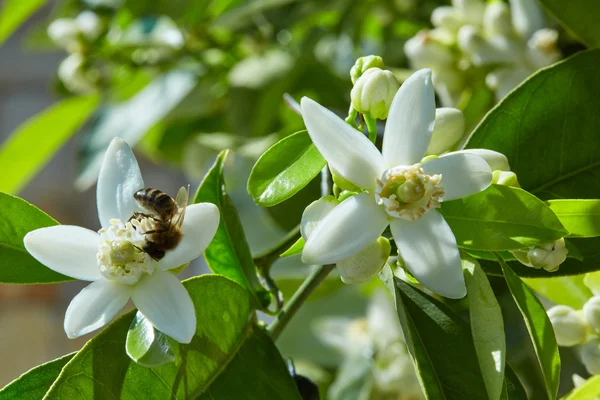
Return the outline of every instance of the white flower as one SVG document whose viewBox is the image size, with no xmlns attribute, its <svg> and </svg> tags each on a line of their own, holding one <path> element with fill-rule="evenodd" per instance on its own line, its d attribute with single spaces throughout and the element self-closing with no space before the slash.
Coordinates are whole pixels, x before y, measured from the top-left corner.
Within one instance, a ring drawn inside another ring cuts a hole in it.
<svg viewBox="0 0 600 400">
<path fill-rule="evenodd" d="M 586 342 L 588 331 L 588 327 L 581 313 L 566 305 L 557 305 L 548 310 L 547 313 L 554 330 L 558 345 L 567 347 Z"/>
<path fill-rule="evenodd" d="M 484 190 L 491 182 L 492 172 L 485 160 L 472 154 L 452 153 L 421 163 L 431 138 L 435 117 L 435 103 L 430 70 L 425 69 L 417 72 L 407 79 L 398 91 L 392 103 L 385 130 L 382 153 L 362 134 L 331 112 L 305 96 L 301 103 L 304 121 L 312 141 L 333 169 L 344 178 L 365 191 L 345 200 L 328 214 L 311 234 L 303 249 L 302 258 L 306 264 L 324 264 L 335 263 L 360 251 L 377 239 L 389 224 L 401 257 L 409 270 L 424 286 L 437 293 L 450 298 L 462 298 L 466 292 L 459 253 L 454 235 L 442 216 L 436 209 L 440 202 L 461 198 Z"/>
<path fill-rule="evenodd" d="M 168 270 L 184 265 L 201 255 L 213 238 L 219 223 L 219 210 L 215 205 L 207 203 L 194 204 L 187 207 L 182 227 L 183 237 L 175 249 L 168 251 L 160 261 L 155 261 L 139 249 L 145 242 L 144 236 L 128 221 L 134 211 L 142 211 L 133 196 L 135 192 L 145 187 L 136 159 L 128 145 L 119 138 L 114 138 L 106 152 L 97 185 L 97 202 L 99 218 L 102 228 L 98 233 L 82 227 L 62 225 L 38 229 L 27 234 L 24 239 L 25 247 L 32 256 L 51 269 L 73 278 L 92 282 L 72 300 L 66 312 L 64 327 L 69 338 L 75 338 L 100 328 L 113 319 L 130 298 L 142 314 L 158 329 L 181 343 L 189 343 L 195 333 L 196 321 L 194 306 L 189 295 L 179 279 Z"/>
<path fill-rule="evenodd" d="M 72 53 L 63 60 L 60 64 L 57 71 L 57 75 L 67 89 L 75 93 L 84 94 L 92 92 L 96 90 L 96 84 L 100 78 L 98 72 L 87 65 L 84 57 L 77 53 Z"/>
<path fill-rule="evenodd" d="M 593 375 L 597 375 L 600 374 L 600 340 L 596 339 L 593 339 L 579 347 L 579 354 L 581 361 L 589 373 Z"/>
<path fill-rule="evenodd" d="M 434 131 L 433 129 L 432 137 L 427 150 L 427 154 L 438 155 L 450 150 L 463 137 L 465 130 L 465 120 L 463 114 L 459 109 L 448 107 L 436 108 Z"/>
</svg>

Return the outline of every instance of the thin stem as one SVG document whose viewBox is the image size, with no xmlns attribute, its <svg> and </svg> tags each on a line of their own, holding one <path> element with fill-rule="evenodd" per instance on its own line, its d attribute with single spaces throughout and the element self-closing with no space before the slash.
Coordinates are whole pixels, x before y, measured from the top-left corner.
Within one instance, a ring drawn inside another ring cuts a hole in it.
<svg viewBox="0 0 600 400">
<path fill-rule="evenodd" d="M 276 340 L 287 325 L 290 320 L 313 292 L 323 281 L 335 267 L 335 264 L 329 264 L 327 265 L 317 266 L 294 294 L 290 300 L 282 309 L 271 324 L 267 327 L 267 331 L 273 340 Z"/>
<path fill-rule="evenodd" d="M 370 140 L 375 144 L 377 137 L 377 123 L 376 119 L 365 115 L 364 117 L 367 127 L 369 140 Z"/>
<path fill-rule="evenodd" d="M 254 257 L 254 262 L 259 270 L 266 268 L 268 270 L 273 263 L 292 245 L 300 238 L 300 226 L 298 225 L 293 229 L 278 243 L 271 249 Z"/>
</svg>

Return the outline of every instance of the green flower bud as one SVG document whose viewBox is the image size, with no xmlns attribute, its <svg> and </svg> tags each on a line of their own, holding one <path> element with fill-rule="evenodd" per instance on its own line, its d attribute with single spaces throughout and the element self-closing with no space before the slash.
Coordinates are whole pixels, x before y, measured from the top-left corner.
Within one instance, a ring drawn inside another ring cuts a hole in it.
<svg viewBox="0 0 600 400">
<path fill-rule="evenodd" d="M 384 67 L 383 59 L 381 57 L 373 55 L 362 57 L 357 59 L 354 65 L 351 69 L 350 74 L 352 83 L 355 84 L 358 79 L 370 68 L 378 68 L 383 69 Z"/>
<path fill-rule="evenodd" d="M 387 261 L 391 251 L 391 246 L 388 239 L 381 237 L 379 239 L 356 254 L 337 263 L 337 268 L 343 282 L 348 284 L 361 283 L 365 282 L 378 273 Z"/>
<path fill-rule="evenodd" d="M 392 72 L 382 70 L 378 68 L 370 68 L 357 80 L 351 92 L 351 98 L 353 107 L 359 112 L 373 118 L 382 120 L 386 119 L 393 99 L 400 86 L 395 76 Z"/>
<path fill-rule="evenodd" d="M 589 373 L 593 375 L 600 374 L 600 341 L 596 340 L 592 340 L 580 347 L 580 355 L 581 361 L 586 368 Z"/>
<path fill-rule="evenodd" d="M 594 296 L 585 303 L 583 307 L 583 315 L 585 319 L 589 325 L 596 333 L 600 333 L 600 296 Z"/>
<path fill-rule="evenodd" d="M 562 262 L 566 260 L 568 251 L 564 239 L 562 238 L 545 245 L 532 247 L 528 250 L 520 250 L 511 252 L 517 259 L 520 262 L 525 265 L 536 269 L 540 269 L 542 268 L 549 272 L 553 272 L 557 270 Z"/>
<path fill-rule="evenodd" d="M 582 317 L 580 313 L 568 306 L 562 305 L 558 305 L 548 310 L 547 313 L 554 330 L 558 345 L 568 347 L 585 342 L 588 330 L 586 322 Z"/>
<path fill-rule="evenodd" d="M 514 172 L 509 171 L 505 171 L 495 170 L 492 174 L 492 183 L 495 184 L 507 186 L 520 188 L 520 184 L 518 183 L 517 176 Z"/>
<path fill-rule="evenodd" d="M 457 109 L 447 107 L 449 108 L 440 108 L 436 109 L 434 130 L 427 150 L 427 154 L 432 154 L 439 155 L 449 150 L 461 139 L 464 134 L 465 126 L 465 122 L 464 117 L 461 111 Z"/>
</svg>

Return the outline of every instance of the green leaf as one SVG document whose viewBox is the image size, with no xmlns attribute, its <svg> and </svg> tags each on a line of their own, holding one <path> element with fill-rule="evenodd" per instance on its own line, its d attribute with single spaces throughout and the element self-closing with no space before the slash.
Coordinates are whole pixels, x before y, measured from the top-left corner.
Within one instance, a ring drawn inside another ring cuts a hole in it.
<svg viewBox="0 0 600 400">
<path fill-rule="evenodd" d="M 45 4 L 48 0 L 4 0 L 4 4 L 0 13 L 0 45 L 24 22 L 28 19 L 27 18 Z"/>
<path fill-rule="evenodd" d="M 23 243 L 23 239 L 26 234 L 33 230 L 58 224 L 55 220 L 31 204 L 19 198 L 0 192 L 0 240 L 0 258 L 3 262 L 0 266 L 0 283 L 30 284 L 45 283 L 53 283 L 69 281 L 74 279 L 53 271 L 40 263 L 27 252 Z"/>
<path fill-rule="evenodd" d="M 101 109 L 98 117 L 84 135 L 80 152 L 80 158 L 81 170 L 75 184 L 81 190 L 91 187 L 97 179 L 105 152 L 112 139 L 117 136 L 126 141 L 131 147 L 135 146 L 149 130 L 162 120 L 179 105 L 182 100 L 189 94 L 196 85 L 197 79 L 195 75 L 187 71 L 179 70 L 173 70 L 157 77 L 127 101 L 115 104 L 107 105 Z"/>
<path fill-rule="evenodd" d="M 485 385 L 481 372 L 470 329 L 464 321 L 445 305 L 392 275 L 391 269 L 386 267 L 380 273 L 380 277 L 394 298 L 397 312 L 404 332 L 405 339 L 427 398 L 432 399 L 460 400 L 469 399 L 487 399 L 487 394 Z"/>
<path fill-rule="evenodd" d="M 317 176 L 327 163 L 313 144 L 307 132 L 303 130 L 295 133 L 281 140 L 268 149 L 258 160 L 253 168 L 248 181 L 248 192 L 257 204 L 267 207 L 273 206 L 287 200 L 307 185 L 313 178 Z"/>
<path fill-rule="evenodd" d="M 600 146 L 600 120 L 597 115 L 600 104 L 600 97 L 596 95 L 600 90 L 600 50 L 592 50 L 578 53 L 564 61 L 539 71 L 514 90 L 493 109 L 488 114 L 475 130 L 467 144 L 466 148 L 484 148 L 498 151 L 506 155 L 523 188 L 543 199 L 566 198 L 597 198 L 600 191 L 600 154 L 597 150 Z"/>
<path fill-rule="evenodd" d="M 556 216 L 545 203 L 534 196 L 521 189 L 498 185 L 492 185 L 487 189 L 474 195 L 458 200 L 443 203 L 440 210 L 455 235 L 458 245 L 466 249 L 495 251 L 504 250 L 513 250 L 549 242 L 556 240 L 568 234 Z"/>
<path fill-rule="evenodd" d="M 568 395 L 563 400 L 596 400 L 600 391 L 600 376 L 595 375 L 591 377 L 581 386 L 575 389 Z"/>
<path fill-rule="evenodd" d="M 179 345 L 176 341 L 158 330 L 139 312 L 137 312 L 131 324 L 127 333 L 126 348 L 127 355 L 133 360 L 139 364 L 146 367 L 152 368 L 176 361 L 180 358 Z"/>
<path fill-rule="evenodd" d="M 570 232 L 569 236 L 576 237 L 595 237 L 600 236 L 600 200 L 576 200 L 566 199 L 564 200 L 552 200 L 548 201 L 549 207 L 557 216 L 566 229 Z"/>
<path fill-rule="evenodd" d="M 545 310 L 538 298 L 531 291 L 502 259 L 498 258 L 502 268 L 503 273 L 510 291 L 523 317 L 534 347 L 541 369 L 547 393 L 549 399 L 556 399 L 560 378 L 560 358 L 556 341 L 553 329 Z"/>
<path fill-rule="evenodd" d="M 125 342 L 127 333 L 135 312 L 128 313 L 114 322 L 87 343 L 65 367 L 45 398 L 46 400 L 86 398 L 132 400 L 141 398 L 150 400 L 211 398 L 262 399 L 299 399 L 296 387 L 282 359 L 274 345 L 254 323 L 253 313 L 247 291 L 236 283 L 221 276 L 205 275 L 183 282 L 194 303 L 197 319 L 196 334 L 189 345 L 180 345 L 181 362 L 165 364 L 154 368 L 146 368 L 135 363 L 125 352 Z"/>
<path fill-rule="evenodd" d="M 571 276 L 562 276 L 546 278 L 524 278 L 523 281 L 535 291 L 554 303 L 567 305 L 576 309 L 582 309 L 584 304 L 593 294 L 583 282 L 584 275 L 575 275 Z"/>
<path fill-rule="evenodd" d="M 206 202 L 215 204 L 219 208 L 221 217 L 218 229 L 213 240 L 204 253 L 208 265 L 213 272 L 226 276 L 248 289 L 253 299 L 254 307 L 261 309 L 268 305 L 269 299 L 266 291 L 259 282 L 251 253 L 236 210 L 226 191 L 223 176 L 223 171 L 227 150 L 219 154 L 213 166 L 208 172 L 197 191 L 194 203 Z"/>
<path fill-rule="evenodd" d="M 75 353 L 71 353 L 62 357 L 38 366 L 30 370 L 0 390 L 0 400 L 37 400 L 42 399 L 53 383 L 59 375 L 63 367 L 74 357 Z"/>
<path fill-rule="evenodd" d="M 506 353 L 506 345 L 502 312 L 487 277 L 477 262 L 470 257 L 462 260 L 463 270 L 468 294 L 471 331 L 482 376 L 486 386 L 489 399 L 499 400 L 504 384 L 504 372 Z"/>
<path fill-rule="evenodd" d="M 506 371 L 505 380 L 505 384 L 502 393 L 501 400 L 528 400 L 527 394 L 519 379 L 512 369 L 506 364 L 505 373 Z"/>
<path fill-rule="evenodd" d="M 576 0 L 570 1 L 566 7 L 564 1 L 558 0 L 539 0 L 566 29 L 584 43 L 591 47 L 600 47 L 600 28 L 597 23 L 600 18 L 600 11 L 595 0 Z"/>
<path fill-rule="evenodd" d="M 68 140 L 89 117 L 97 107 L 100 97 L 92 94 L 91 96 L 70 98 L 53 105 L 30 119 L 17 128 L 0 150 L 0 171 L 10 171 L 10 173 L 3 173 L 0 177 L 0 191 L 11 193 L 18 193 Z"/>
<path fill-rule="evenodd" d="M 304 239 L 301 237 L 289 248 L 283 253 L 282 253 L 280 257 L 287 257 L 295 255 L 301 254 L 304 247 L 305 243 Z"/>
</svg>

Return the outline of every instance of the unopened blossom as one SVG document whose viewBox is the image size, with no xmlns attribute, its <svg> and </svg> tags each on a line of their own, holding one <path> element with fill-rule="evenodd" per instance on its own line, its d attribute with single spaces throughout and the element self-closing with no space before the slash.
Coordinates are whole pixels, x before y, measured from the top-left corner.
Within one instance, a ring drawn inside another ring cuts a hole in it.
<svg viewBox="0 0 600 400">
<path fill-rule="evenodd" d="M 214 204 L 206 203 L 193 204 L 186 207 L 182 227 L 183 237 L 175 249 L 169 250 L 163 258 L 157 261 L 141 250 L 146 241 L 144 233 L 150 220 L 129 221 L 134 212 L 143 212 L 132 195 L 145 187 L 136 159 L 128 145 L 122 139 L 114 138 L 105 155 L 97 185 L 97 202 L 99 218 L 102 228 L 97 232 L 78 226 L 59 225 L 35 230 L 25 236 L 24 243 L 28 252 L 40 262 L 55 271 L 76 279 L 93 282 L 73 298 L 65 314 L 64 328 L 69 338 L 75 338 L 98 329 L 111 321 L 130 299 L 153 326 L 181 343 L 190 343 L 196 329 L 196 317 L 192 300 L 181 282 L 170 270 L 184 265 L 201 255 L 213 238 L 219 223 L 219 211 Z"/>
<path fill-rule="evenodd" d="M 356 81 L 351 91 L 351 97 L 352 105 L 359 113 L 364 114 L 373 118 L 383 120 L 387 118 L 389 109 L 395 94 L 399 87 L 397 79 L 391 71 L 383 70 L 379 68 L 370 68 L 363 73 Z"/>
<path fill-rule="evenodd" d="M 558 345 L 563 346 L 572 346 L 583 343 L 586 341 L 588 333 L 588 326 L 581 312 L 565 305 L 557 305 L 548 310 L 547 313 L 554 330 Z"/>
<path fill-rule="evenodd" d="M 437 209 L 441 202 L 461 198 L 484 190 L 491 182 L 492 172 L 485 160 L 472 154 L 448 154 L 423 160 L 431 138 L 435 119 L 435 98 L 429 69 L 416 72 L 406 80 L 394 97 L 385 128 L 382 153 L 359 131 L 351 127 L 333 113 L 305 96 L 301 102 L 303 118 L 312 141 L 333 169 L 345 179 L 362 189 L 362 192 L 345 200 L 331 211 L 312 232 L 303 249 L 302 258 L 306 264 L 324 264 L 335 263 L 359 252 L 372 243 L 390 226 L 400 256 L 411 273 L 424 286 L 437 293 L 450 298 L 462 298 L 466 293 L 458 248 L 453 232 Z"/>
<path fill-rule="evenodd" d="M 564 239 L 564 237 L 553 242 L 542 245 L 530 247 L 529 249 L 523 250 L 512 251 L 512 254 L 516 257 L 518 261 L 527 266 L 537 269 L 543 269 L 549 272 L 553 272 L 557 270 L 562 263 L 566 260 L 568 252 Z"/>
<path fill-rule="evenodd" d="M 594 296 L 587 300 L 583 307 L 583 315 L 585 319 L 589 325 L 596 333 L 600 333 L 600 296 Z"/>
</svg>

